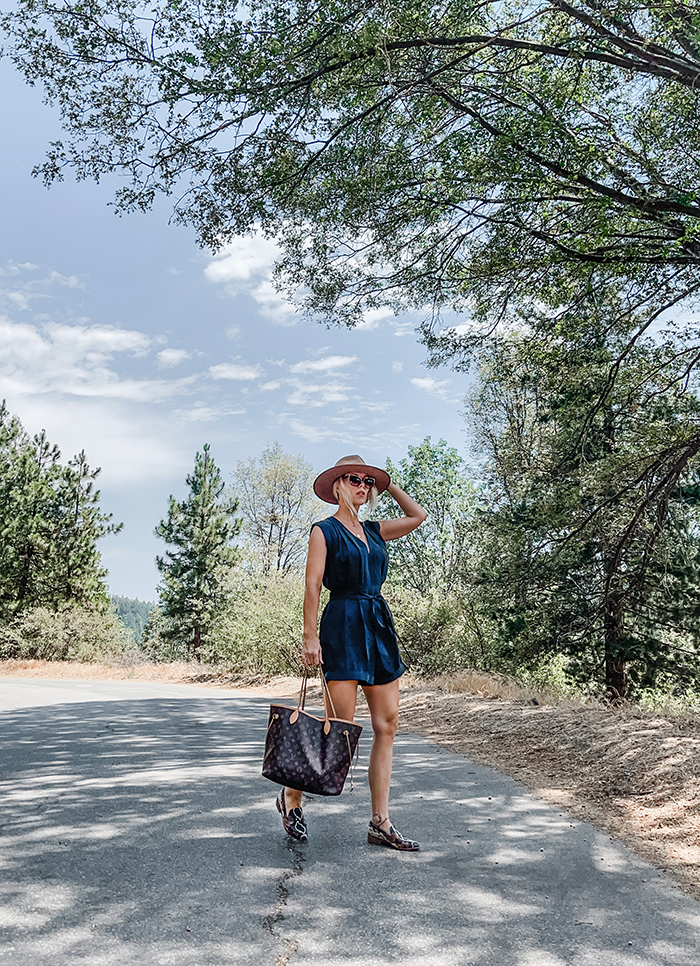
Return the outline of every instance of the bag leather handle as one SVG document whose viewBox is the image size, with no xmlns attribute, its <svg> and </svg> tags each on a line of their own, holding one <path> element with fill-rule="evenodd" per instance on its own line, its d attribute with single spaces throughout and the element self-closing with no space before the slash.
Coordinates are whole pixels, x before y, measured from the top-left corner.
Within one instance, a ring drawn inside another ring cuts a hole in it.
<svg viewBox="0 0 700 966">
<path fill-rule="evenodd" d="M 323 672 L 322 667 L 319 667 L 319 673 L 322 684 L 322 688 L 324 697 L 324 707 L 328 703 L 332 712 L 332 717 L 336 718 L 337 716 L 333 703 L 327 681 Z M 326 718 L 331 717 L 328 714 L 326 708 Z"/>
<path fill-rule="evenodd" d="M 325 676 L 321 667 L 319 665 L 319 673 L 322 684 L 322 688 L 324 707 L 324 733 L 328 734 L 331 728 L 330 717 L 336 718 L 337 716 L 333 703 Z M 304 668 L 296 710 L 290 716 L 290 724 L 294 724 L 298 719 L 300 711 L 304 711 L 305 707 L 309 671 L 307 667 Z"/>
</svg>

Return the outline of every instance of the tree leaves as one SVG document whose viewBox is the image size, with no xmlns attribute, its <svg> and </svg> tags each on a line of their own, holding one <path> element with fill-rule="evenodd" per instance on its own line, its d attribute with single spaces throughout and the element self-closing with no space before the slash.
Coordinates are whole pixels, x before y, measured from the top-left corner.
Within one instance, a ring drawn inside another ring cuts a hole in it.
<svg viewBox="0 0 700 966">
<path fill-rule="evenodd" d="M 225 582 L 238 557 L 234 542 L 240 531 L 241 521 L 235 515 L 238 509 L 238 502 L 226 494 L 220 471 L 212 459 L 209 446 L 205 443 L 202 453 L 196 453 L 193 472 L 186 477 L 189 495 L 181 502 L 170 496 L 168 514 L 155 529 L 155 534 L 166 542 L 168 548 L 163 556 L 156 557 L 156 564 L 163 578 L 159 590 L 159 599 L 164 619 L 158 630 L 165 638 L 184 648 L 187 654 L 201 659 L 200 651 L 217 609 L 223 603 Z"/>
<path fill-rule="evenodd" d="M 284 453 L 278 442 L 265 447 L 260 457 L 237 462 L 233 489 L 240 503 L 244 533 L 251 548 L 258 555 L 260 570 L 284 575 L 293 570 L 299 571 L 304 565 L 311 523 L 323 513 L 324 507 L 313 495 L 312 487 L 314 476 L 311 465 L 300 456 Z"/>
<path fill-rule="evenodd" d="M 214 247 L 261 224 L 285 249 L 276 278 L 289 293 L 298 292 L 308 310 L 351 326 L 375 306 L 466 309 L 489 330 L 508 307 L 524 302 L 562 305 L 591 285 L 619 282 L 672 301 L 695 285 L 700 262 L 698 185 L 700 68 L 697 11 L 683 4 L 619 1 L 603 6 L 583 0 L 551 0 L 494 2 L 406 0 L 386 6 L 373 0 L 340 6 L 333 0 L 313 5 L 269 0 L 241 6 L 233 0 L 161 2 L 147 10 L 130 0 L 94 0 L 88 5 L 25 0 L 1 21 L 11 40 L 9 54 L 31 83 L 41 83 L 62 112 L 68 139 L 53 148 L 41 170 L 49 182 L 70 166 L 82 178 L 120 170 L 130 181 L 117 197 L 117 210 L 150 207 L 157 192 L 181 192 L 176 208 L 178 219 L 195 227 L 201 243 Z M 429 323 L 426 336 L 440 335 Z"/>
<path fill-rule="evenodd" d="M 500 340 L 484 356 L 481 384 L 471 402 L 474 427 L 484 457 L 486 485 L 474 530 L 481 549 L 475 554 L 477 591 L 483 607 L 500 628 L 503 650 L 515 664 L 540 659 L 542 654 L 568 654 L 572 673 L 598 690 L 604 680 L 610 695 L 623 698 L 631 687 L 652 687 L 660 674 L 673 674 L 678 687 L 697 683 L 697 600 L 700 557 L 695 499 L 700 449 L 700 405 L 687 384 L 686 360 L 696 355 L 698 339 L 668 331 L 661 347 L 648 337 L 626 344 L 618 333 L 606 330 L 605 298 L 587 316 L 570 312 L 556 332 L 533 328 Z"/>
</svg>

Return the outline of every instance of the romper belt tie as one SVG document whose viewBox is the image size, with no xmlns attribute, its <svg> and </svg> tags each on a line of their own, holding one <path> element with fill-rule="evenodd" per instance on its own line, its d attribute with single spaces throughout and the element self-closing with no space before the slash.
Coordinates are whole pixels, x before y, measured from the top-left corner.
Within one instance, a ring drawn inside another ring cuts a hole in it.
<svg viewBox="0 0 700 966">
<path fill-rule="evenodd" d="M 372 616 L 377 626 L 382 630 L 389 630 L 396 639 L 397 637 L 392 615 L 388 605 L 386 601 L 381 594 L 374 595 L 365 593 L 345 594 L 332 592 L 330 596 L 330 601 L 339 600 L 368 600 L 372 602 L 371 610 Z"/>
</svg>

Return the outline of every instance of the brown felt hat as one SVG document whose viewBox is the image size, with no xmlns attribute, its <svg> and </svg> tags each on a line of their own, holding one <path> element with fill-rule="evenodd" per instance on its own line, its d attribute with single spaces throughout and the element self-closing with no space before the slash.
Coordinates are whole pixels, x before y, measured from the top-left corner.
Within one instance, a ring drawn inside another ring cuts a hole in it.
<svg viewBox="0 0 700 966">
<path fill-rule="evenodd" d="M 380 468 L 366 464 L 364 460 L 358 455 L 351 455 L 340 458 L 335 465 L 321 473 L 316 479 L 313 486 L 314 491 L 319 498 L 327 503 L 338 504 L 338 500 L 333 494 L 333 483 L 342 476 L 351 473 L 355 473 L 361 476 L 369 475 L 375 477 L 377 494 L 380 494 L 386 490 L 391 481 L 387 472 Z"/>
</svg>

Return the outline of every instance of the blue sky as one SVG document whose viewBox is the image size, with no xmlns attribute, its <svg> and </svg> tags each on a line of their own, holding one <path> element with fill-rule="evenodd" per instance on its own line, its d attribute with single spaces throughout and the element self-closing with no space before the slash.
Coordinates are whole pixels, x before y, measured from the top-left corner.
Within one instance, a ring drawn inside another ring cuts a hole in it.
<svg viewBox="0 0 700 966">
<path fill-rule="evenodd" d="M 464 453 L 466 440 L 461 408 L 468 377 L 448 370 L 428 370 L 414 330 L 420 317 L 376 315 L 351 332 L 300 319 L 276 294 L 268 282 L 275 246 L 261 238 L 242 238 L 217 255 L 198 249 L 192 231 L 169 224 L 169 199 L 160 199 L 152 212 L 117 218 L 108 206 L 118 181 L 75 183 L 71 178 L 47 191 L 30 173 L 51 139 L 61 135 L 57 114 L 42 104 L 40 91 L 26 86 L 8 63 L 0 60 L 0 224 L 0 394 L 32 433 L 44 428 L 66 458 L 84 448 L 91 466 L 101 466 L 102 506 L 125 524 L 122 532 L 103 541 L 101 547 L 112 593 L 154 600 L 157 577 L 153 558 L 162 549 L 152 530 L 166 510 L 168 494 L 182 495 L 195 452 L 207 441 L 227 480 L 237 460 L 259 455 L 265 444 L 278 440 L 286 451 L 304 456 L 319 472 L 346 453 L 357 452 L 380 466 L 388 456 L 397 461 L 426 436 L 441 437 Z"/>
</svg>

